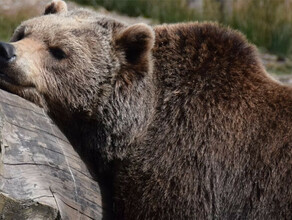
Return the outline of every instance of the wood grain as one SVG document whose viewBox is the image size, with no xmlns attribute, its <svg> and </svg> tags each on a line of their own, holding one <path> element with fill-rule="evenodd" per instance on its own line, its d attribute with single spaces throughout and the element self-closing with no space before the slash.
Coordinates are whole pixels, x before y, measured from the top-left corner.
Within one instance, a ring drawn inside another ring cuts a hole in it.
<svg viewBox="0 0 292 220">
<path fill-rule="evenodd" d="M 90 174 L 87 168 L 66 138 L 41 109 L 19 97 L 0 90 L 0 138 L 1 142 L 0 161 L 0 219 L 102 219 L 102 208 L 100 188 L 95 180 Z"/>
</svg>

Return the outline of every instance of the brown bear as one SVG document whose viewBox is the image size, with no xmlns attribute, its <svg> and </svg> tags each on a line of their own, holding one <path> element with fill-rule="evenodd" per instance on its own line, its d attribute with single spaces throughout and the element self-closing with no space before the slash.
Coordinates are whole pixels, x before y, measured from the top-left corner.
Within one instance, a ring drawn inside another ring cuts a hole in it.
<svg viewBox="0 0 292 220">
<path fill-rule="evenodd" d="M 238 32 L 210 23 L 196 23 L 150 26 L 143 24 L 128 25 L 107 17 L 103 17 L 91 11 L 82 9 L 68 11 L 65 2 L 55 0 L 45 9 L 45 15 L 23 22 L 16 30 L 10 43 L 0 43 L 0 84 L 2 88 L 25 98 L 43 107 L 84 157 L 94 163 L 96 172 L 105 174 L 112 180 L 115 219 L 292 219 L 292 89 L 277 82 L 268 75 L 260 62 L 255 48 Z"/>
</svg>

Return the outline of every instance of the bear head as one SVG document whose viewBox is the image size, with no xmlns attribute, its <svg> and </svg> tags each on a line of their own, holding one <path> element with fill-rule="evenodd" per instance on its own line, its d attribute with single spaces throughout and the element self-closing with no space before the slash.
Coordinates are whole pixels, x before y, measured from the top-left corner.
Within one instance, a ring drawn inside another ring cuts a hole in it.
<svg viewBox="0 0 292 220">
<path fill-rule="evenodd" d="M 76 113 L 90 117 L 103 109 L 113 96 L 120 96 L 113 99 L 123 99 L 132 93 L 134 87 L 140 87 L 146 81 L 151 78 L 152 68 L 151 52 L 154 42 L 154 32 L 151 27 L 145 24 L 135 24 L 130 26 L 110 18 L 101 16 L 92 11 L 81 9 L 68 11 L 65 1 L 55 0 L 47 6 L 43 15 L 23 22 L 16 30 L 11 39 L 11 43 L 0 43 L 0 87 L 33 102 L 60 117 L 70 116 Z"/>
</svg>

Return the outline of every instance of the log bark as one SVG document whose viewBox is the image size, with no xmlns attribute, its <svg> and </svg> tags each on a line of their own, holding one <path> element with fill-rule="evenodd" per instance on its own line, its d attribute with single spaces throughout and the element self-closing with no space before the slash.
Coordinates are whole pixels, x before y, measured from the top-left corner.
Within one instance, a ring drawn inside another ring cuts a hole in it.
<svg viewBox="0 0 292 220">
<path fill-rule="evenodd" d="M 0 90 L 0 139 L 1 143 L 0 152 L 0 219 L 97 219 L 102 219 L 103 214 L 100 189 L 98 184 L 89 172 L 86 166 L 75 151 L 66 138 L 47 116 L 43 110 L 19 97 Z"/>
</svg>

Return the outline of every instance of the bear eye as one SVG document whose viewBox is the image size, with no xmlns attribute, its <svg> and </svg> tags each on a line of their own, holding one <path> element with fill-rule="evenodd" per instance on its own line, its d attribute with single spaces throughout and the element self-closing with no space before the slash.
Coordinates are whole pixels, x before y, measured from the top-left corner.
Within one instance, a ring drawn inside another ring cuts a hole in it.
<svg viewBox="0 0 292 220">
<path fill-rule="evenodd" d="M 22 32 L 21 30 L 20 34 L 19 32 L 16 38 L 16 41 L 19 41 L 23 39 L 25 35 L 23 30 Z"/>
<path fill-rule="evenodd" d="M 16 33 L 10 41 L 12 42 L 16 42 L 21 40 L 25 37 L 25 33 L 24 30 L 20 30 L 22 31 L 17 31 Z"/>
<path fill-rule="evenodd" d="M 51 47 L 53 48 L 49 48 L 49 50 L 53 57 L 59 60 L 61 60 L 67 57 L 66 53 L 61 49 L 57 47 Z"/>
</svg>

